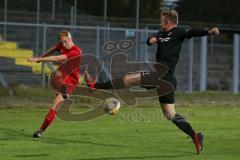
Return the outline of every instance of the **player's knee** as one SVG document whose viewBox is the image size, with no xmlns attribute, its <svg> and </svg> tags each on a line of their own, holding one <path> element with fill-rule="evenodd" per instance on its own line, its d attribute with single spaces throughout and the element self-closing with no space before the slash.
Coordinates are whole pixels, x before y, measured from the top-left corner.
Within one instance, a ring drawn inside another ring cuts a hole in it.
<svg viewBox="0 0 240 160">
<path fill-rule="evenodd" d="M 164 114 L 164 116 L 166 119 L 171 121 L 174 117 L 175 116 L 175 112 L 170 112 L 166 111 L 162 113 Z"/>
<path fill-rule="evenodd" d="M 172 120 L 174 116 L 173 116 L 170 114 L 164 114 L 164 116 L 167 120 L 171 121 Z"/>
<path fill-rule="evenodd" d="M 168 120 L 172 120 L 174 117 L 176 113 L 174 108 L 174 104 L 165 104 L 161 103 L 161 105 L 164 117 L 168 119 Z"/>
</svg>

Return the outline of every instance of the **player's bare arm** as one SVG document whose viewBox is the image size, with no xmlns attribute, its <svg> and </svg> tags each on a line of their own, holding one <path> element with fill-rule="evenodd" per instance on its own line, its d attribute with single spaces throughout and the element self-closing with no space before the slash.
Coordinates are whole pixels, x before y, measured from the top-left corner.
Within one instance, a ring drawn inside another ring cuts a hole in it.
<svg viewBox="0 0 240 160">
<path fill-rule="evenodd" d="M 29 58 L 28 57 L 27 61 L 32 63 L 33 62 L 38 62 L 36 63 L 43 62 L 58 62 L 62 61 L 67 60 L 67 59 L 66 55 L 58 55 L 60 56 L 55 56 L 43 57 L 39 57 L 33 58 L 35 57 Z"/>
</svg>

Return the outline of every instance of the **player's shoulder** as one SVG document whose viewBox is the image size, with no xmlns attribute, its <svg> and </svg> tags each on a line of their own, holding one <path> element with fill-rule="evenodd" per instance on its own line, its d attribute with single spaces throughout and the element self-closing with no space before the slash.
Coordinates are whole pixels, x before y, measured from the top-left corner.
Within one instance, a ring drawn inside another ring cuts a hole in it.
<svg viewBox="0 0 240 160">
<path fill-rule="evenodd" d="M 175 31 L 179 32 L 183 32 L 187 30 L 189 27 L 185 26 L 184 26 L 180 25 L 182 26 L 177 26 L 175 29 Z"/>
<path fill-rule="evenodd" d="M 79 53 L 83 52 L 82 51 L 80 47 L 76 45 L 74 45 L 74 50 L 78 52 Z"/>
<path fill-rule="evenodd" d="M 179 25 L 181 26 L 177 26 L 175 29 L 176 31 L 181 33 L 184 32 L 188 31 L 190 28 L 190 26 L 184 25 Z"/>
</svg>

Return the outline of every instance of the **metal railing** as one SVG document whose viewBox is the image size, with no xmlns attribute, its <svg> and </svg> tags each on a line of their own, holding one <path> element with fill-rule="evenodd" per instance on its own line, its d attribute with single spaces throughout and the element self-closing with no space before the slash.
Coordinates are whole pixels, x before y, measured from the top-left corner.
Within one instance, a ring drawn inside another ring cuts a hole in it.
<svg viewBox="0 0 240 160">
<path fill-rule="evenodd" d="M 110 55 L 104 53 L 102 46 L 108 41 L 132 40 L 134 45 L 129 51 L 126 51 L 129 56 L 129 61 L 140 61 L 149 62 L 154 61 L 156 49 L 156 47 L 148 47 L 145 43 L 147 37 L 158 32 L 155 30 L 127 28 L 114 28 L 109 26 L 105 27 L 95 26 L 97 27 L 89 26 L 56 25 L 43 23 L 43 24 L 22 23 L 8 22 L 0 22 L 0 32 L 5 32 L 5 25 L 7 27 L 5 40 L 15 41 L 22 47 L 35 50 L 35 56 L 39 55 L 38 51 L 45 52 L 47 48 L 53 45 L 57 42 L 56 38 L 57 34 L 60 30 L 67 29 L 71 30 L 75 42 L 83 49 L 83 53 L 92 54 L 103 59 L 106 64 L 105 71 L 109 72 L 109 59 Z M 196 90 L 203 91 L 208 90 L 208 78 L 212 79 L 217 78 L 213 76 L 208 77 L 208 60 L 209 56 L 213 58 L 218 56 L 218 54 L 212 56 L 208 54 L 208 51 L 216 49 L 227 57 L 231 51 L 233 60 L 229 65 L 233 65 L 232 74 L 232 84 L 228 84 L 227 90 L 231 90 L 235 93 L 238 93 L 239 79 L 239 35 L 235 33 L 234 40 L 234 44 L 221 44 L 213 43 L 213 47 L 209 48 L 207 37 L 197 38 L 186 40 L 183 46 L 180 61 L 178 65 L 176 73 L 179 81 L 178 90 L 184 92 L 191 92 Z M 42 74 L 42 84 L 44 87 L 46 81 L 45 74 Z M 39 37 L 35 37 L 32 33 L 36 32 L 36 28 L 39 28 Z M 227 53 L 221 52 L 222 49 L 228 49 Z M 44 73 L 44 63 L 42 66 L 42 73 Z M 32 44 L 27 47 L 28 42 Z M 33 47 L 38 46 L 38 49 Z M 211 81 L 212 84 L 216 83 Z M 23 39 L 19 39 L 20 36 Z"/>
<path fill-rule="evenodd" d="M 8 90 L 8 94 L 11 98 L 13 95 L 13 93 L 12 89 L 11 89 L 3 75 L 0 73 L 0 83 L 5 89 L 6 87 L 7 92 Z"/>
</svg>

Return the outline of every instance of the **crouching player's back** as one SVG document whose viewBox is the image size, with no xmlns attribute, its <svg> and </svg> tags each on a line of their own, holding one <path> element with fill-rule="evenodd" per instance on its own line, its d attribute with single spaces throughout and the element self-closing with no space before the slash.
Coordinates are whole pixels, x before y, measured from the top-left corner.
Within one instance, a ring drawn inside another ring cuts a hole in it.
<svg viewBox="0 0 240 160">
<path fill-rule="evenodd" d="M 71 93 L 77 88 L 80 76 L 81 54 L 81 49 L 73 43 L 71 35 L 68 31 L 63 31 L 61 32 L 60 32 L 58 37 L 59 43 L 51 48 L 46 53 L 39 57 L 35 58 L 28 58 L 29 63 L 30 62 L 55 62 L 59 65 L 56 71 L 51 74 L 51 79 L 50 84 L 52 88 L 56 91 L 56 96 L 55 96 L 53 105 L 50 109 L 50 110 L 41 126 L 33 135 L 34 138 L 38 138 L 42 136 L 43 133 L 46 129 L 54 120 L 56 116 L 56 110 L 57 108 L 61 103 L 64 99 L 68 98 Z M 56 56 L 50 56 L 54 51 L 58 51 L 60 54 Z"/>
</svg>

